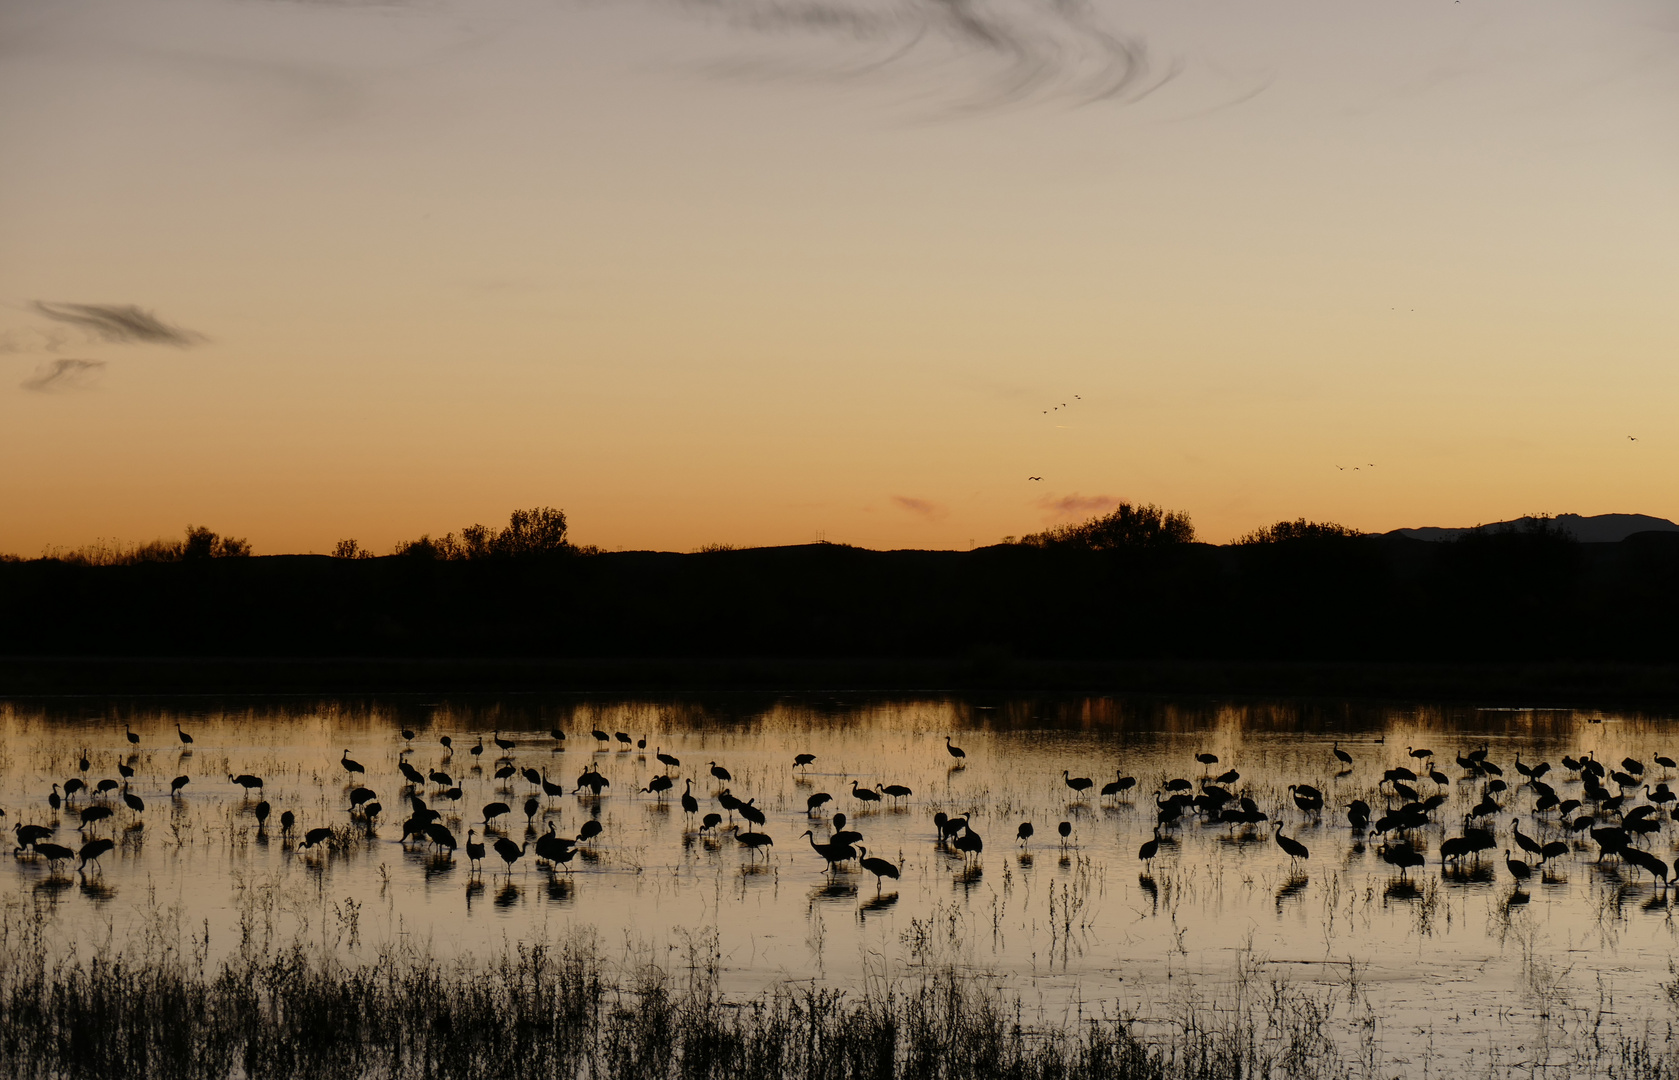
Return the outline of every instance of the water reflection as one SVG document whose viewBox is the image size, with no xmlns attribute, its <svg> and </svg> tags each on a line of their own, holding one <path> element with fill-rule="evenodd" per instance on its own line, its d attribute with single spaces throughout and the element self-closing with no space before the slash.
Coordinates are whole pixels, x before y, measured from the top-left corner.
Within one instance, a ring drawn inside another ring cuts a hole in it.
<svg viewBox="0 0 1679 1080">
<path fill-rule="evenodd" d="M 1568 826 L 1588 814 L 1597 828 L 1620 821 L 1659 790 L 1643 784 L 1592 796 L 1561 756 L 1616 763 L 1673 749 L 1668 725 L 1645 717 L 1406 708 L 1036 697 L 1010 701 L 724 698 L 488 699 L 450 701 L 246 703 L 221 709 L 113 702 L 65 711 L 0 706 L 0 801 L 10 821 L 40 823 L 73 849 L 98 836 L 119 842 L 107 867 L 83 876 L 24 851 L 15 859 L 13 903 L 39 903 L 63 939 L 147 927 L 160 910 L 180 909 L 185 924 L 210 920 L 212 942 L 236 942 L 242 925 L 273 926 L 274 936 L 333 925 L 335 906 L 356 901 L 367 943 L 414 939 L 465 951 L 583 930 L 656 949 L 702 929 L 717 933 L 731 989 L 754 993 L 799 970 L 842 982 L 911 959 L 906 934 L 932 957 L 1034 980 L 1034 994 L 1103 996 L 1145 1016 L 1192 972 L 1213 979 L 1241 949 L 1282 958 L 1331 954 L 1385 967 L 1367 993 L 1389 1030 L 1433 1030 L 1436 1015 L 1472 1016 L 1491 992 L 1519 1012 L 1524 965 L 1548 955 L 1589 991 L 1599 962 L 1577 942 L 1610 942 L 1620 1000 L 1660 1001 L 1674 935 L 1668 890 Z M 845 829 L 902 870 L 891 891 L 851 860 L 832 876 L 799 836 L 808 827 L 818 840 Z M 492 874 L 408 824 L 424 808 L 457 840 L 514 837 L 532 848 L 509 875 L 492 853 Z M 1534 864 L 1528 887 L 1514 889 L 1502 855 L 1514 820 L 1536 843 L 1563 845 Z M 1372 829 L 1410 799 L 1385 773 L 1402 768 L 1398 783 L 1440 803 L 1379 833 L 1352 828 L 1344 808 L 1367 801 Z M 1443 846 L 1485 802 L 1497 849 L 1442 859 Z M 1169 801 L 1174 790 L 1193 800 L 1219 785 L 1252 803 L 1258 822 Z M 534 845 L 552 827 L 557 838 L 584 837 L 563 871 L 537 864 Z M 1067 778 L 1136 778 L 1125 791 L 1069 790 Z M 1679 837 L 1665 809 L 1644 848 L 1667 853 Z M 1549 761 L 1554 805 L 1514 765 Z M 1453 764 L 1484 745 L 1502 777 Z M 1311 851 L 1294 865 L 1273 838 L 1273 823 Z M 45 798 L 69 779 L 79 786 L 55 813 Z M 760 826 L 720 799 L 724 790 L 765 817 Z M 332 839 L 299 854 L 298 840 L 324 826 Z M 82 828 L 81 812 L 97 804 L 113 813 Z M 1434 746 L 1433 761 L 1410 758 L 1405 747 Z M 754 831 L 774 842 L 751 848 L 739 838 Z M 896 783 L 912 793 L 868 800 Z M 175 745 L 176 719 L 196 742 Z M 934 814 L 969 823 L 940 831 Z M 507 805 L 485 828 L 484 806 Z M 144 810 L 121 800 L 124 782 Z"/>
</svg>

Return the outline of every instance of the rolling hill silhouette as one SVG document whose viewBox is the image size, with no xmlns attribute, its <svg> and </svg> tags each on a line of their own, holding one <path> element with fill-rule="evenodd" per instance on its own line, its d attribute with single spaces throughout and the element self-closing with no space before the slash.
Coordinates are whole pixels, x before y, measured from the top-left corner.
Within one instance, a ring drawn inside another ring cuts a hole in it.
<svg viewBox="0 0 1679 1080">
<path fill-rule="evenodd" d="M 1589 516 L 1563 514 L 1547 519 L 1551 527 L 1561 530 L 1581 543 L 1617 543 L 1639 532 L 1679 532 L 1679 524 L 1667 519 L 1638 514 L 1605 514 Z M 1468 528 L 1423 527 L 1392 530 L 1387 535 L 1429 541 L 1455 540 L 1479 528 L 1489 530 L 1531 529 L 1537 527 L 1542 519 L 1530 516 Z"/>
</svg>

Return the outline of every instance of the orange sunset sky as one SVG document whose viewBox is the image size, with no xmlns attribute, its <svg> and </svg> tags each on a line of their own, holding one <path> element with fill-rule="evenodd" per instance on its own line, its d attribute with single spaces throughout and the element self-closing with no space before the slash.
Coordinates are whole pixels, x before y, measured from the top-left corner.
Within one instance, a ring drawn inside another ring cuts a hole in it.
<svg viewBox="0 0 1679 1080">
<path fill-rule="evenodd" d="M 1480 523 L 1532 512 L 1679 514 L 1679 12 L 1667 2 L 1521 0 L 1182 0 L 1133 3 L 923 0 L 503 0 L 378 3 L 271 0 L 4 0 L 0 24 L 0 552 L 176 535 L 190 521 L 251 539 L 257 552 L 327 551 L 342 536 L 376 549 L 542 503 L 567 510 L 575 539 L 610 549 L 842 541 L 875 547 L 968 547 L 1135 500 L 1187 511 L 1208 541 L 1302 514 L 1367 529 Z"/>
</svg>

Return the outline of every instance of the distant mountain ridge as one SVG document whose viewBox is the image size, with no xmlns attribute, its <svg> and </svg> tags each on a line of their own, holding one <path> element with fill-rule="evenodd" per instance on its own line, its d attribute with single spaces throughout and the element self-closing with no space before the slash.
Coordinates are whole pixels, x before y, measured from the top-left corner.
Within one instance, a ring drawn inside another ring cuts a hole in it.
<svg viewBox="0 0 1679 1080">
<path fill-rule="evenodd" d="M 1572 535 L 1576 541 L 1592 543 L 1618 543 L 1633 534 L 1650 531 L 1679 532 L 1679 524 L 1667 519 L 1639 514 L 1605 514 L 1589 516 L 1562 514 L 1549 519 L 1553 526 Z M 1393 530 L 1387 534 L 1428 541 L 1450 541 L 1470 532 L 1473 528 L 1420 527 Z M 1535 517 L 1528 516 L 1508 521 L 1490 523 L 1479 528 L 1494 529 L 1503 527 L 1520 528 L 1538 521 Z"/>
</svg>

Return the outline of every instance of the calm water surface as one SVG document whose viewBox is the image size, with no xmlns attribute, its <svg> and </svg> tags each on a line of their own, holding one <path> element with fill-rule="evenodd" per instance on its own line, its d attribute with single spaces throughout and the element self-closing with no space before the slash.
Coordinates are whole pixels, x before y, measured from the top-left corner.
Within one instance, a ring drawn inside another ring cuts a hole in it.
<svg viewBox="0 0 1679 1080">
<path fill-rule="evenodd" d="M 1513 764 L 1547 761 L 1561 797 L 1581 796 L 1562 755 L 1641 759 L 1653 784 L 1679 743 L 1667 718 L 1578 712 L 1131 702 L 1109 699 L 973 700 L 756 699 L 592 700 L 517 698 L 503 700 L 26 705 L 0 706 L 0 803 L 6 822 L 56 826 L 52 841 L 76 848 L 90 835 L 113 838 L 117 848 L 82 874 L 25 854 L 0 868 L 6 920 L 43 919 L 55 948 L 86 950 L 174 941 L 216 958 L 255 932 L 268 942 L 300 937 L 352 960 L 394 947 L 463 955 L 588 932 L 625 968 L 718 956 L 726 989 L 743 995 L 802 980 L 858 989 L 950 964 L 999 982 L 1045 1023 L 1120 1012 L 1160 1023 L 1286 982 L 1333 1009 L 1351 1052 L 1376 1053 L 1393 1073 L 1534 1067 L 1558 1044 L 1587 1031 L 1661 1031 L 1674 1015 L 1670 958 L 1679 936 L 1666 890 L 1541 814 Z M 1407 747 L 1432 747 L 1448 801 L 1414 838 L 1429 862 L 1402 877 L 1338 809 L 1354 798 L 1397 806 L 1377 791 L 1385 768 L 1416 765 Z M 1232 784 L 1311 850 L 1309 860 L 1291 860 L 1265 827 L 1234 828 L 1186 814 L 1148 866 L 1137 855 L 1154 830 L 1156 789 L 1233 768 Z M 463 846 L 491 801 L 514 807 L 488 831 L 523 843 L 553 824 L 566 837 L 594 818 L 602 829 L 566 871 L 543 868 L 530 853 L 509 871 L 493 852 L 475 872 Z M 1437 849 L 1487 793 L 1453 759 L 1481 745 L 1505 773 L 1495 852 L 1443 870 Z M 704 834 L 677 801 L 690 779 L 702 813 L 721 809 L 710 761 L 731 772 L 730 790 L 764 810 L 773 846 L 753 855 L 725 825 Z M 398 762 L 448 773 L 462 795 L 453 803 L 431 782 L 419 789 L 463 845 L 451 857 L 400 838 L 410 793 Z M 902 875 L 881 882 L 852 862 L 831 875 L 801 833 L 829 834 L 834 810 Z M 1514 819 L 1538 841 L 1567 840 L 1570 849 L 1519 888 L 1504 865 Z M 55 815 L 46 799 L 54 781 L 116 779 L 124 764 L 145 811 L 83 793 Z M 934 814 L 967 815 L 985 844 L 976 858 L 937 843 Z M 1062 770 L 1101 785 L 1123 772 L 1139 782 L 1120 799 L 1071 791 Z M 351 787 L 371 787 L 385 811 L 371 832 L 348 812 Z M 545 771 L 567 794 L 545 797 L 522 778 L 495 779 L 503 763 Z M 1330 804 L 1319 817 L 1297 809 L 1286 786 L 1303 782 L 1322 788 Z M 906 785 L 913 795 L 869 804 L 852 796 L 852 783 Z M 1665 814 L 1645 847 L 1672 863 L 1678 827 Z M 586 765 L 611 781 L 601 798 L 571 793 Z M 340 826 L 339 840 L 300 852 L 304 830 Z M 115 815 L 78 833 L 80 808 L 109 802 Z M 595 729 L 646 739 L 646 749 L 593 739 Z M 667 772 L 676 783 L 662 798 L 639 790 Z M 229 781 L 244 772 L 264 779 L 260 794 Z M 274 815 L 260 830 L 253 809 L 265 797 Z M 367 771 L 354 778 L 339 764 L 344 750 Z M 280 835 L 282 811 L 297 815 L 297 835 Z M 815 792 L 834 796 L 819 814 L 805 808 Z M 1355 758 L 1349 770 L 1331 755 L 1336 743 Z M 967 753 L 960 763 L 945 752 L 946 735 Z M 540 805 L 528 825 L 522 804 L 535 793 Z M 1026 820 L 1036 833 L 1027 845 L 1014 838 Z"/>
</svg>

